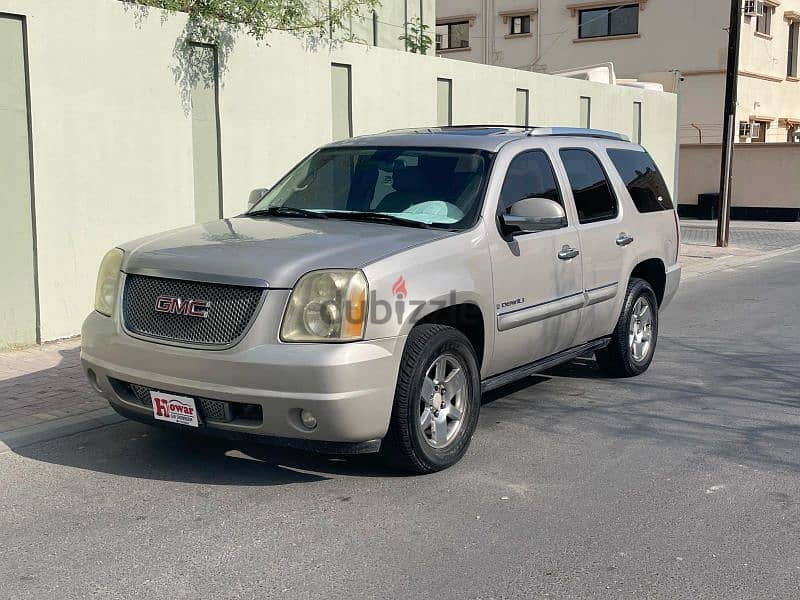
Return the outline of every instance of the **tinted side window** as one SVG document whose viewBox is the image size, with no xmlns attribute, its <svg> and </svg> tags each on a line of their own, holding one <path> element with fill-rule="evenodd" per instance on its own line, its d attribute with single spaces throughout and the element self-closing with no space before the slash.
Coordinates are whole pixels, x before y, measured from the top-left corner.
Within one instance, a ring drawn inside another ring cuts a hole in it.
<svg viewBox="0 0 800 600">
<path fill-rule="evenodd" d="M 673 209 L 673 204 L 667 187 L 662 176 L 654 162 L 648 153 L 643 151 L 616 149 L 609 149 L 608 154 L 624 182 L 637 209 L 642 213 L 654 212 Z"/>
<path fill-rule="evenodd" d="M 499 209 L 504 212 L 513 204 L 521 199 L 538 197 L 551 199 L 563 206 L 563 201 L 556 180 L 552 164 L 544 151 L 528 151 L 517 155 L 510 163 L 504 182 L 499 201 Z"/>
<path fill-rule="evenodd" d="M 565 149 L 560 151 L 560 155 L 569 179 L 578 213 L 580 223 L 587 223 L 614 218 L 618 215 L 616 199 L 610 184 L 598 159 L 589 150 L 577 149 Z"/>
</svg>

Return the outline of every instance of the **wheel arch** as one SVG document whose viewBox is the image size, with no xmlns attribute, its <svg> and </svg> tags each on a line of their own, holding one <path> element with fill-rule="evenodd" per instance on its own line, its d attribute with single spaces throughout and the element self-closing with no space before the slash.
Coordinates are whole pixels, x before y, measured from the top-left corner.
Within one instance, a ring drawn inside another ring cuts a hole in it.
<svg viewBox="0 0 800 600">
<path fill-rule="evenodd" d="M 486 348 L 486 341 L 484 317 L 482 310 L 475 302 L 464 302 L 447 306 L 427 313 L 414 319 L 413 326 L 424 324 L 438 324 L 450 326 L 464 334 L 471 344 L 476 354 L 479 369 L 483 367 Z"/>
<path fill-rule="evenodd" d="M 634 267 L 630 275 L 630 279 L 637 278 L 647 281 L 654 290 L 659 306 L 661 305 L 664 298 L 666 283 L 666 264 L 659 258 L 650 258 L 641 261 Z"/>
</svg>

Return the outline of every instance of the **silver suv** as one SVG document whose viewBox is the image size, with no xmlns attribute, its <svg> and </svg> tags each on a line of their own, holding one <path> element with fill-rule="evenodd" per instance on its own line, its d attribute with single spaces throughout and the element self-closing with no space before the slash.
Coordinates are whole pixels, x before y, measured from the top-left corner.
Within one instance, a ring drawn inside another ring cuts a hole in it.
<svg viewBox="0 0 800 600">
<path fill-rule="evenodd" d="M 678 218 L 662 176 L 647 151 L 620 135 L 595 130 L 464 126 L 387 133 L 329 144 L 308 156 L 270 190 L 255 190 L 247 214 L 192 226 L 122 244 L 105 255 L 98 278 L 95 310 L 84 322 L 81 359 L 90 382 L 123 416 L 148 423 L 235 437 L 250 437 L 330 452 L 380 452 L 395 465 L 418 474 L 446 468 L 463 457 L 477 424 L 483 392 L 591 352 L 604 373 L 618 378 L 644 373 L 654 357 L 660 312 L 675 295 L 680 280 Z"/>
</svg>

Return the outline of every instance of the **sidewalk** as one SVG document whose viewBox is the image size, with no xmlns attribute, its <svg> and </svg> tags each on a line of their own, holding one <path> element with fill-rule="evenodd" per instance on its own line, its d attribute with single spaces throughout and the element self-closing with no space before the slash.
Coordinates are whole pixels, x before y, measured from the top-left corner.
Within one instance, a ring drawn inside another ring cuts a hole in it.
<svg viewBox="0 0 800 600">
<path fill-rule="evenodd" d="M 24 350 L 0 352 L 0 452 L 123 420 L 89 386 L 80 367 L 78 337 Z M 773 223 L 733 222 L 731 229 L 731 247 L 723 249 L 714 247 L 716 231 L 714 222 L 703 221 L 684 221 L 681 226 L 682 239 L 681 260 L 684 268 L 683 277 L 686 281 L 714 272 L 768 259 L 774 256 L 800 249 L 800 223 Z"/>
<path fill-rule="evenodd" d="M 118 420 L 106 401 L 98 396 L 88 385 L 80 367 L 80 342 L 79 337 L 21 350 L 0 352 L 0 454 L 5 450 L 91 428 Z"/>
<path fill-rule="evenodd" d="M 684 220 L 681 223 L 681 261 L 683 268 L 683 277 L 685 281 L 713 272 L 762 261 L 800 248 L 800 222 L 788 222 L 784 223 L 766 222 L 735 221 L 731 223 L 730 236 L 730 246 L 726 248 L 716 248 L 716 221 Z"/>
</svg>

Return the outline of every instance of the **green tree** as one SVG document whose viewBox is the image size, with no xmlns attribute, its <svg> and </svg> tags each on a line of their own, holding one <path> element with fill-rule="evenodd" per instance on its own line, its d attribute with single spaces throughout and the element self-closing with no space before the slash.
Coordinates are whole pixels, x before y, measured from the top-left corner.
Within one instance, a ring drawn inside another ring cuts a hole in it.
<svg viewBox="0 0 800 600">
<path fill-rule="evenodd" d="M 286 32 L 303 39 L 309 49 L 324 45 L 332 45 L 353 37 L 334 35 L 338 30 L 347 31 L 352 20 L 363 18 L 380 5 L 380 0 L 121 0 L 125 9 L 132 13 L 139 26 L 157 10 L 163 23 L 177 12 L 188 14 L 187 24 L 174 45 L 172 72 L 181 97 L 184 110 L 188 114 L 191 108 L 191 91 L 196 85 L 213 86 L 217 78 L 222 79 L 227 71 L 228 58 L 234 47 L 239 34 L 250 35 L 258 41 L 268 43 L 267 36 L 274 31 Z M 203 45 L 213 46 L 216 52 L 213 56 L 202 50 Z"/>
<path fill-rule="evenodd" d="M 407 50 L 413 53 L 426 54 L 433 44 L 433 40 L 427 33 L 429 26 L 423 23 L 420 17 L 406 23 L 408 27 L 408 33 L 397 38 L 405 42 Z"/>
<path fill-rule="evenodd" d="M 204 41 L 214 42 L 221 28 L 234 27 L 262 41 L 271 31 L 284 31 L 313 40 L 322 41 L 333 38 L 334 31 L 343 28 L 353 18 L 361 18 L 380 5 L 380 0 L 121 0 L 126 4 L 157 8 L 169 11 L 179 11 L 188 14 L 192 31 Z"/>
</svg>

